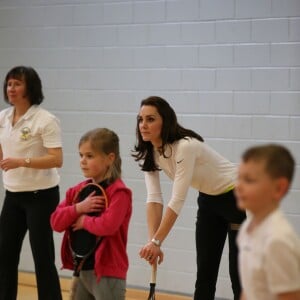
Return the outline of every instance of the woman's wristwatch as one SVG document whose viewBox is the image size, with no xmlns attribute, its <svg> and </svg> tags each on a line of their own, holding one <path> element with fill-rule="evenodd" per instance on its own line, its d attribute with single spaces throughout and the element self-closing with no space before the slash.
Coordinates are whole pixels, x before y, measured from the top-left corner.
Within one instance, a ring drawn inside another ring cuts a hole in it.
<svg viewBox="0 0 300 300">
<path fill-rule="evenodd" d="M 31 163 L 31 159 L 28 157 L 24 159 L 25 163 L 25 166 L 28 167 L 29 167 L 30 163 Z"/>
<path fill-rule="evenodd" d="M 161 246 L 161 241 L 157 239 L 153 238 L 152 238 L 151 242 L 155 245 L 159 247 Z"/>
</svg>

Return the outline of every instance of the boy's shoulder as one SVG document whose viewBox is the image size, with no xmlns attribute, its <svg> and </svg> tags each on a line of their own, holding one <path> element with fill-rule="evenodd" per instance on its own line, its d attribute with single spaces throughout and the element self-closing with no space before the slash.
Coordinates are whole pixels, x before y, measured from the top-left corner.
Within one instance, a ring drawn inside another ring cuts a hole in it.
<svg viewBox="0 0 300 300">
<path fill-rule="evenodd" d="M 287 217 L 283 211 L 279 209 L 276 209 L 275 211 L 271 213 L 268 217 L 270 225 L 273 227 L 275 226 L 278 229 L 278 232 L 283 231 L 283 232 L 288 231 L 294 231 L 293 227 L 292 226 Z M 273 233 L 276 233 L 277 231 L 276 232 Z"/>
<path fill-rule="evenodd" d="M 291 240 L 300 241 L 300 239 L 296 231 L 293 227 L 284 213 L 279 209 L 277 209 L 271 213 L 253 230 L 251 235 L 256 239 L 262 241 L 266 246 L 266 244 L 276 240 L 280 240 L 284 241 Z M 244 222 L 240 230 L 240 234 L 244 235 L 248 235 L 248 229 L 252 221 L 252 217 L 250 214 Z"/>
<path fill-rule="evenodd" d="M 284 213 L 278 209 L 269 216 L 267 221 L 265 225 L 265 230 L 264 230 L 266 246 L 271 249 L 275 245 L 281 244 L 298 251 L 300 258 L 300 238 L 297 233 L 295 229 L 289 221 Z"/>
</svg>

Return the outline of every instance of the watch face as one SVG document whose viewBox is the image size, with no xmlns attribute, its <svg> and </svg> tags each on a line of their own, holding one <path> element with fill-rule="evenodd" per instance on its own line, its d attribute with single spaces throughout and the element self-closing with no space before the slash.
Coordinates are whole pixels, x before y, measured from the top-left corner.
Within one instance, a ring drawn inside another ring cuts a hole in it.
<svg viewBox="0 0 300 300">
<path fill-rule="evenodd" d="M 153 238 L 152 241 L 155 245 L 160 246 L 160 241 Z"/>
</svg>

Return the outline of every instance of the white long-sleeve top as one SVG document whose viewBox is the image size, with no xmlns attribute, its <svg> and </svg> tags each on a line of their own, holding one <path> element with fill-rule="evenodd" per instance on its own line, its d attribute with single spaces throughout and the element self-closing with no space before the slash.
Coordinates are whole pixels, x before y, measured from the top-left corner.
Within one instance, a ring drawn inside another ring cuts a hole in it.
<svg viewBox="0 0 300 300">
<path fill-rule="evenodd" d="M 154 157 L 157 165 L 173 182 L 172 194 L 168 206 L 177 214 L 179 214 L 185 201 L 188 190 L 190 186 L 206 194 L 215 195 L 221 194 L 234 187 L 237 171 L 235 165 L 215 151 L 205 143 L 193 138 L 184 138 L 166 147 L 165 156 L 160 155 L 158 151 L 154 151 Z M 150 172 L 145 172 L 145 180 L 147 191 L 147 202 L 152 202 L 163 203 L 163 199 L 160 184 L 159 171 L 154 171 Z"/>
</svg>

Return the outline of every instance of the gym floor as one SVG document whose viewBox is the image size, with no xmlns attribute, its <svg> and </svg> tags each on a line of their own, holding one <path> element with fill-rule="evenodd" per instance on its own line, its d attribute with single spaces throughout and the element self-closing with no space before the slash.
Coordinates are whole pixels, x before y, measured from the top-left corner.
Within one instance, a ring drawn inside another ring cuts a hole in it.
<svg viewBox="0 0 300 300">
<path fill-rule="evenodd" d="M 38 300 L 37 295 L 35 277 L 33 273 L 27 273 L 19 272 L 19 278 L 18 295 L 17 300 Z M 131 289 L 127 289 L 126 300 L 143 300 L 147 298 L 149 291 L 145 290 Z M 178 295 L 162 293 L 156 292 L 156 298 L 159 300 L 192 300 L 192 298 L 190 297 Z M 61 285 L 63 293 L 63 300 L 68 300 L 68 290 L 70 282 L 70 279 L 61 278 Z"/>
</svg>

